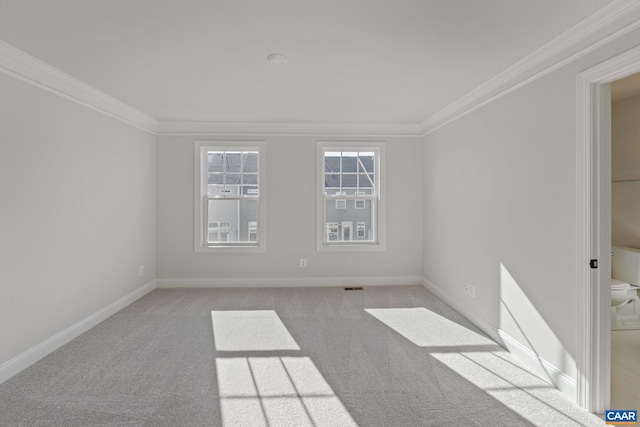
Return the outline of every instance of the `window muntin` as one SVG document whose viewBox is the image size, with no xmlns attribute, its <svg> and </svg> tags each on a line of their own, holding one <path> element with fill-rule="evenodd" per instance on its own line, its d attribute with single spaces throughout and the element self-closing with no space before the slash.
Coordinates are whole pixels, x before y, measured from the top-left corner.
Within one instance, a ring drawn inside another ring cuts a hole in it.
<svg viewBox="0 0 640 427">
<path fill-rule="evenodd" d="M 218 224 L 218 226 L 206 232 L 204 238 L 204 244 L 208 246 L 258 245 L 257 225 L 258 219 L 259 185 L 259 152 L 255 150 L 220 150 L 212 148 L 205 148 L 203 153 L 206 163 L 206 173 L 205 218 L 208 223 Z M 249 223 L 253 223 L 254 233 L 249 233 Z"/>
<path fill-rule="evenodd" d="M 207 190 L 207 195 L 250 195 L 254 196 L 258 195 L 259 184 L 259 155 L 258 151 L 228 151 L 206 150 Z"/>
<path fill-rule="evenodd" d="M 380 151 L 379 147 L 353 148 L 336 148 L 322 147 L 320 151 L 322 167 L 322 182 L 321 186 L 322 202 L 322 220 L 323 224 L 322 246 L 367 246 L 379 244 L 378 217 L 378 211 L 380 196 Z"/>
<path fill-rule="evenodd" d="M 324 192 L 328 195 L 375 195 L 376 193 L 376 151 L 369 150 L 363 151 L 335 151 L 323 150 L 324 176 Z"/>
<path fill-rule="evenodd" d="M 258 205 L 257 196 L 251 198 L 240 196 L 228 196 L 224 197 L 216 196 L 206 196 L 205 211 L 205 216 L 208 220 L 210 226 L 207 234 L 206 232 L 205 241 L 206 245 L 219 245 L 226 246 L 236 244 L 258 244 L 257 229 Z M 254 229 L 254 233 L 249 233 L 250 228 L 249 223 L 255 223 Z M 214 228 L 210 225 L 214 223 Z"/>
<path fill-rule="evenodd" d="M 196 252 L 205 252 L 215 250 L 238 250 L 263 249 L 263 221 L 264 212 L 260 189 L 263 184 L 263 171 L 261 171 L 261 146 L 253 147 L 218 145 L 209 141 L 196 141 L 197 166 L 196 177 Z"/>
</svg>

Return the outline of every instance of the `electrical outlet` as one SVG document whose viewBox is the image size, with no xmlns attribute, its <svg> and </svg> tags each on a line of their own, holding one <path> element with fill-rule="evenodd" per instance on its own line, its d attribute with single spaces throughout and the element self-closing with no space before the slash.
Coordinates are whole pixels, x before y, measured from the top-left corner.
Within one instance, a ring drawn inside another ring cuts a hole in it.
<svg viewBox="0 0 640 427">
<path fill-rule="evenodd" d="M 475 296 L 476 290 L 475 285 L 470 284 L 470 283 L 465 281 L 464 283 L 465 291 L 467 294 L 473 298 L 475 298 Z"/>
<path fill-rule="evenodd" d="M 139 268 L 139 275 L 140 277 L 144 276 L 145 272 L 145 268 L 144 265 L 141 265 Z"/>
<path fill-rule="evenodd" d="M 300 258 L 300 267 L 302 268 L 306 268 L 307 266 L 307 259 L 305 258 Z"/>
</svg>

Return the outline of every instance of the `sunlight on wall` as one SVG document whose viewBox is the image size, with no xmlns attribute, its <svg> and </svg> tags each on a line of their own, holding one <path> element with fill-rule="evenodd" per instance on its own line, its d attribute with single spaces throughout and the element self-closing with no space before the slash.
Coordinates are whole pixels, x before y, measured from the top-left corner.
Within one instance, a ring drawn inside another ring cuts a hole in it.
<svg viewBox="0 0 640 427">
<path fill-rule="evenodd" d="M 433 353 L 432 356 L 514 412 L 536 425 L 579 426 L 600 425 L 601 421 L 591 414 L 576 411 L 569 399 L 563 400 L 559 399 L 557 389 L 523 368 L 515 364 L 506 351 L 496 352 Z"/>
<path fill-rule="evenodd" d="M 516 358 L 493 341 L 423 307 L 411 308 L 369 309 L 364 310 L 416 345 L 425 348 L 429 355 L 496 400 L 495 405 L 503 405 L 535 425 L 590 426 L 600 425 L 601 421 L 593 415 L 577 410 L 570 400 L 561 395 L 555 387 L 520 365 Z M 515 303 L 513 290 L 507 293 L 508 301 Z"/>
<path fill-rule="evenodd" d="M 215 344 L 217 351 L 263 351 L 286 350 L 301 350 L 275 311 L 271 310 L 244 310 L 242 311 L 211 311 Z"/>
<path fill-rule="evenodd" d="M 410 308 L 366 309 L 364 310 L 415 344 L 421 347 L 474 346 L 498 346 L 495 342 L 423 307 Z"/>
<path fill-rule="evenodd" d="M 559 377 L 563 372 L 571 378 L 575 378 L 576 369 L 574 360 L 541 315 L 503 264 L 501 262 L 500 267 L 500 321 L 499 328 L 501 332 L 506 333 L 511 340 L 504 339 L 508 347 L 514 339 L 523 346 L 538 359 L 540 368 L 536 373 L 546 378 L 554 384 L 559 385 Z"/>
</svg>

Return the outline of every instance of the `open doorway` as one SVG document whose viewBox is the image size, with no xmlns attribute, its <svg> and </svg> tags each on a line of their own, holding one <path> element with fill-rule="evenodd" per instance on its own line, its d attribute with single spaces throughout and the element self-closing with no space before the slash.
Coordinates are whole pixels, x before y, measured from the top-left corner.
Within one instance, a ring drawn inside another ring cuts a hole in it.
<svg viewBox="0 0 640 427">
<path fill-rule="evenodd" d="M 607 409 L 611 409 L 611 286 L 611 179 L 612 175 L 611 150 L 611 83 L 640 72 L 640 46 L 597 65 L 579 74 L 577 80 L 577 213 L 576 221 L 577 231 L 576 251 L 578 294 L 578 329 L 576 363 L 578 368 L 577 389 L 577 403 L 591 412 L 603 413 Z"/>
<path fill-rule="evenodd" d="M 611 157 L 612 161 L 611 174 L 612 178 L 611 189 L 612 257 L 611 376 L 611 394 L 610 405 L 611 409 L 634 409 L 640 412 L 640 298 L 638 298 L 640 279 L 637 268 L 633 268 L 640 257 L 640 72 L 611 83 Z"/>
</svg>

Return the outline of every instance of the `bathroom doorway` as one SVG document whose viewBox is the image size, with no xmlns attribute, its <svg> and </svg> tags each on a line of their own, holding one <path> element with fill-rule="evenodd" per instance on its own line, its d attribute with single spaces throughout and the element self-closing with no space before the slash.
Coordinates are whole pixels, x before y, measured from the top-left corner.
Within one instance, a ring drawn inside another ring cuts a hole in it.
<svg viewBox="0 0 640 427">
<path fill-rule="evenodd" d="M 577 402 L 589 412 L 602 413 L 611 407 L 611 290 L 610 286 L 611 272 L 611 132 L 611 83 L 640 72 L 640 45 L 578 74 L 577 79 L 577 161 L 576 260 L 578 304 L 578 328 L 576 361 L 578 370 L 576 381 Z"/>
<path fill-rule="evenodd" d="M 611 227 L 612 245 L 640 249 L 640 72 L 611 83 L 611 157 L 612 161 L 611 172 Z M 611 388 L 610 409 L 634 409 L 640 411 L 640 325 L 631 320 L 636 318 L 637 304 L 634 300 L 631 304 L 621 305 L 617 315 L 611 321 L 617 325 L 611 331 L 611 371 L 610 380 Z"/>
</svg>

